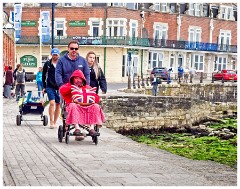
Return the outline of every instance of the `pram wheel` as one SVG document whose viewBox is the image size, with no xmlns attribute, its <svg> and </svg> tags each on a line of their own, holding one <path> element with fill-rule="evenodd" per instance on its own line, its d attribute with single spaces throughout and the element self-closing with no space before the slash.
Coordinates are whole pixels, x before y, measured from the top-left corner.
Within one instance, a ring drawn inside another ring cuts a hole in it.
<svg viewBox="0 0 240 189">
<path fill-rule="evenodd" d="M 58 129 L 58 138 L 59 142 L 62 142 L 63 136 L 64 134 L 63 127 L 61 124 Z"/>
<path fill-rule="evenodd" d="M 21 115 L 17 115 L 16 118 L 16 123 L 18 126 L 21 125 Z"/>
<path fill-rule="evenodd" d="M 43 125 L 46 126 L 48 125 L 48 116 L 44 115 L 43 118 Z"/>
<path fill-rule="evenodd" d="M 67 132 L 66 135 L 65 139 L 65 143 L 68 144 L 69 142 L 69 132 Z"/>
<path fill-rule="evenodd" d="M 92 140 L 94 144 L 95 143 L 96 146 L 98 143 L 98 136 L 92 136 Z"/>
</svg>

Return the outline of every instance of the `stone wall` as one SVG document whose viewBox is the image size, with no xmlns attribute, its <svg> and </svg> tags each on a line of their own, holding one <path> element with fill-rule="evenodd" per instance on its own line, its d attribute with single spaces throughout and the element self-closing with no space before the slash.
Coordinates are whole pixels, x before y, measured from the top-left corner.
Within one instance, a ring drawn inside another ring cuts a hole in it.
<svg viewBox="0 0 240 189">
<path fill-rule="evenodd" d="M 137 96 L 102 96 L 101 105 L 106 116 L 106 127 L 110 128 L 117 131 L 121 129 L 146 128 L 178 127 L 185 125 L 191 126 L 196 123 L 204 119 L 209 115 L 217 117 L 225 111 L 229 114 L 233 114 L 233 112 L 237 112 L 237 103 L 213 103 L 201 100 L 191 98 L 181 97 L 163 97 L 143 96 L 139 95 Z"/>
<path fill-rule="evenodd" d="M 159 89 L 158 97 L 159 96 L 169 96 L 188 97 L 195 98 L 212 102 L 237 102 L 237 83 L 227 82 L 223 84 L 219 82 L 214 82 L 216 83 L 196 83 L 198 84 L 184 83 L 179 84 L 175 83 L 173 84 L 169 84 L 163 83 L 158 85 Z M 150 84 L 149 86 L 145 86 L 140 88 L 134 89 L 127 89 L 121 90 L 124 92 L 129 93 L 133 93 L 151 95 L 152 93 L 152 87 Z"/>
</svg>

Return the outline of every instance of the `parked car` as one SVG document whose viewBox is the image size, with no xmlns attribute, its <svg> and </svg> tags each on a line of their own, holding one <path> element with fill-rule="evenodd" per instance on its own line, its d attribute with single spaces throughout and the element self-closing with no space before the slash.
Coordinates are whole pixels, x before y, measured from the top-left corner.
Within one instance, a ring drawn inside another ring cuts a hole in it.
<svg viewBox="0 0 240 189">
<path fill-rule="evenodd" d="M 213 73 L 212 79 L 213 81 L 220 80 L 224 83 L 226 81 L 232 81 L 237 82 L 237 75 L 236 71 L 232 70 L 228 70 L 224 69 L 225 70 L 218 71 L 217 73 Z"/>
<path fill-rule="evenodd" d="M 166 67 L 155 67 L 151 72 L 151 79 L 155 73 L 156 75 L 156 77 L 161 79 L 162 80 L 168 81 L 167 80 L 168 76 L 168 72 Z"/>
<path fill-rule="evenodd" d="M 35 80 L 36 78 L 36 74 L 33 73 L 35 72 L 26 72 L 26 76 L 27 80 L 25 81 L 30 82 L 31 82 Z"/>
</svg>

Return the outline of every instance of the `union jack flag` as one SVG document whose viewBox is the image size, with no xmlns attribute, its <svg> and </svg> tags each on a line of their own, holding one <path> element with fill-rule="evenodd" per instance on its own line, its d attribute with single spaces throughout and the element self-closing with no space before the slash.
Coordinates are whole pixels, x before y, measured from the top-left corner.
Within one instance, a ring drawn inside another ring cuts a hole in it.
<svg viewBox="0 0 240 189">
<path fill-rule="evenodd" d="M 97 89 L 96 87 L 90 88 L 85 88 L 87 87 L 80 88 L 74 85 L 71 85 L 71 89 L 72 99 L 73 102 L 77 100 L 78 102 L 89 103 L 98 103 L 99 101 L 99 97 L 96 93 L 96 89 Z"/>
</svg>

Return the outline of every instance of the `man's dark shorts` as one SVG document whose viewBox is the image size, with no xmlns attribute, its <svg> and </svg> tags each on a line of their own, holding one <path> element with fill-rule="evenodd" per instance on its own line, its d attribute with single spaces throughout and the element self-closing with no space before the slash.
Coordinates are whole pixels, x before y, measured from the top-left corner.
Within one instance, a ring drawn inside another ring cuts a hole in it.
<svg viewBox="0 0 240 189">
<path fill-rule="evenodd" d="M 55 103 L 60 103 L 60 98 L 59 91 L 48 87 L 46 87 L 46 91 L 48 96 L 49 102 L 51 100 L 55 100 Z"/>
</svg>

